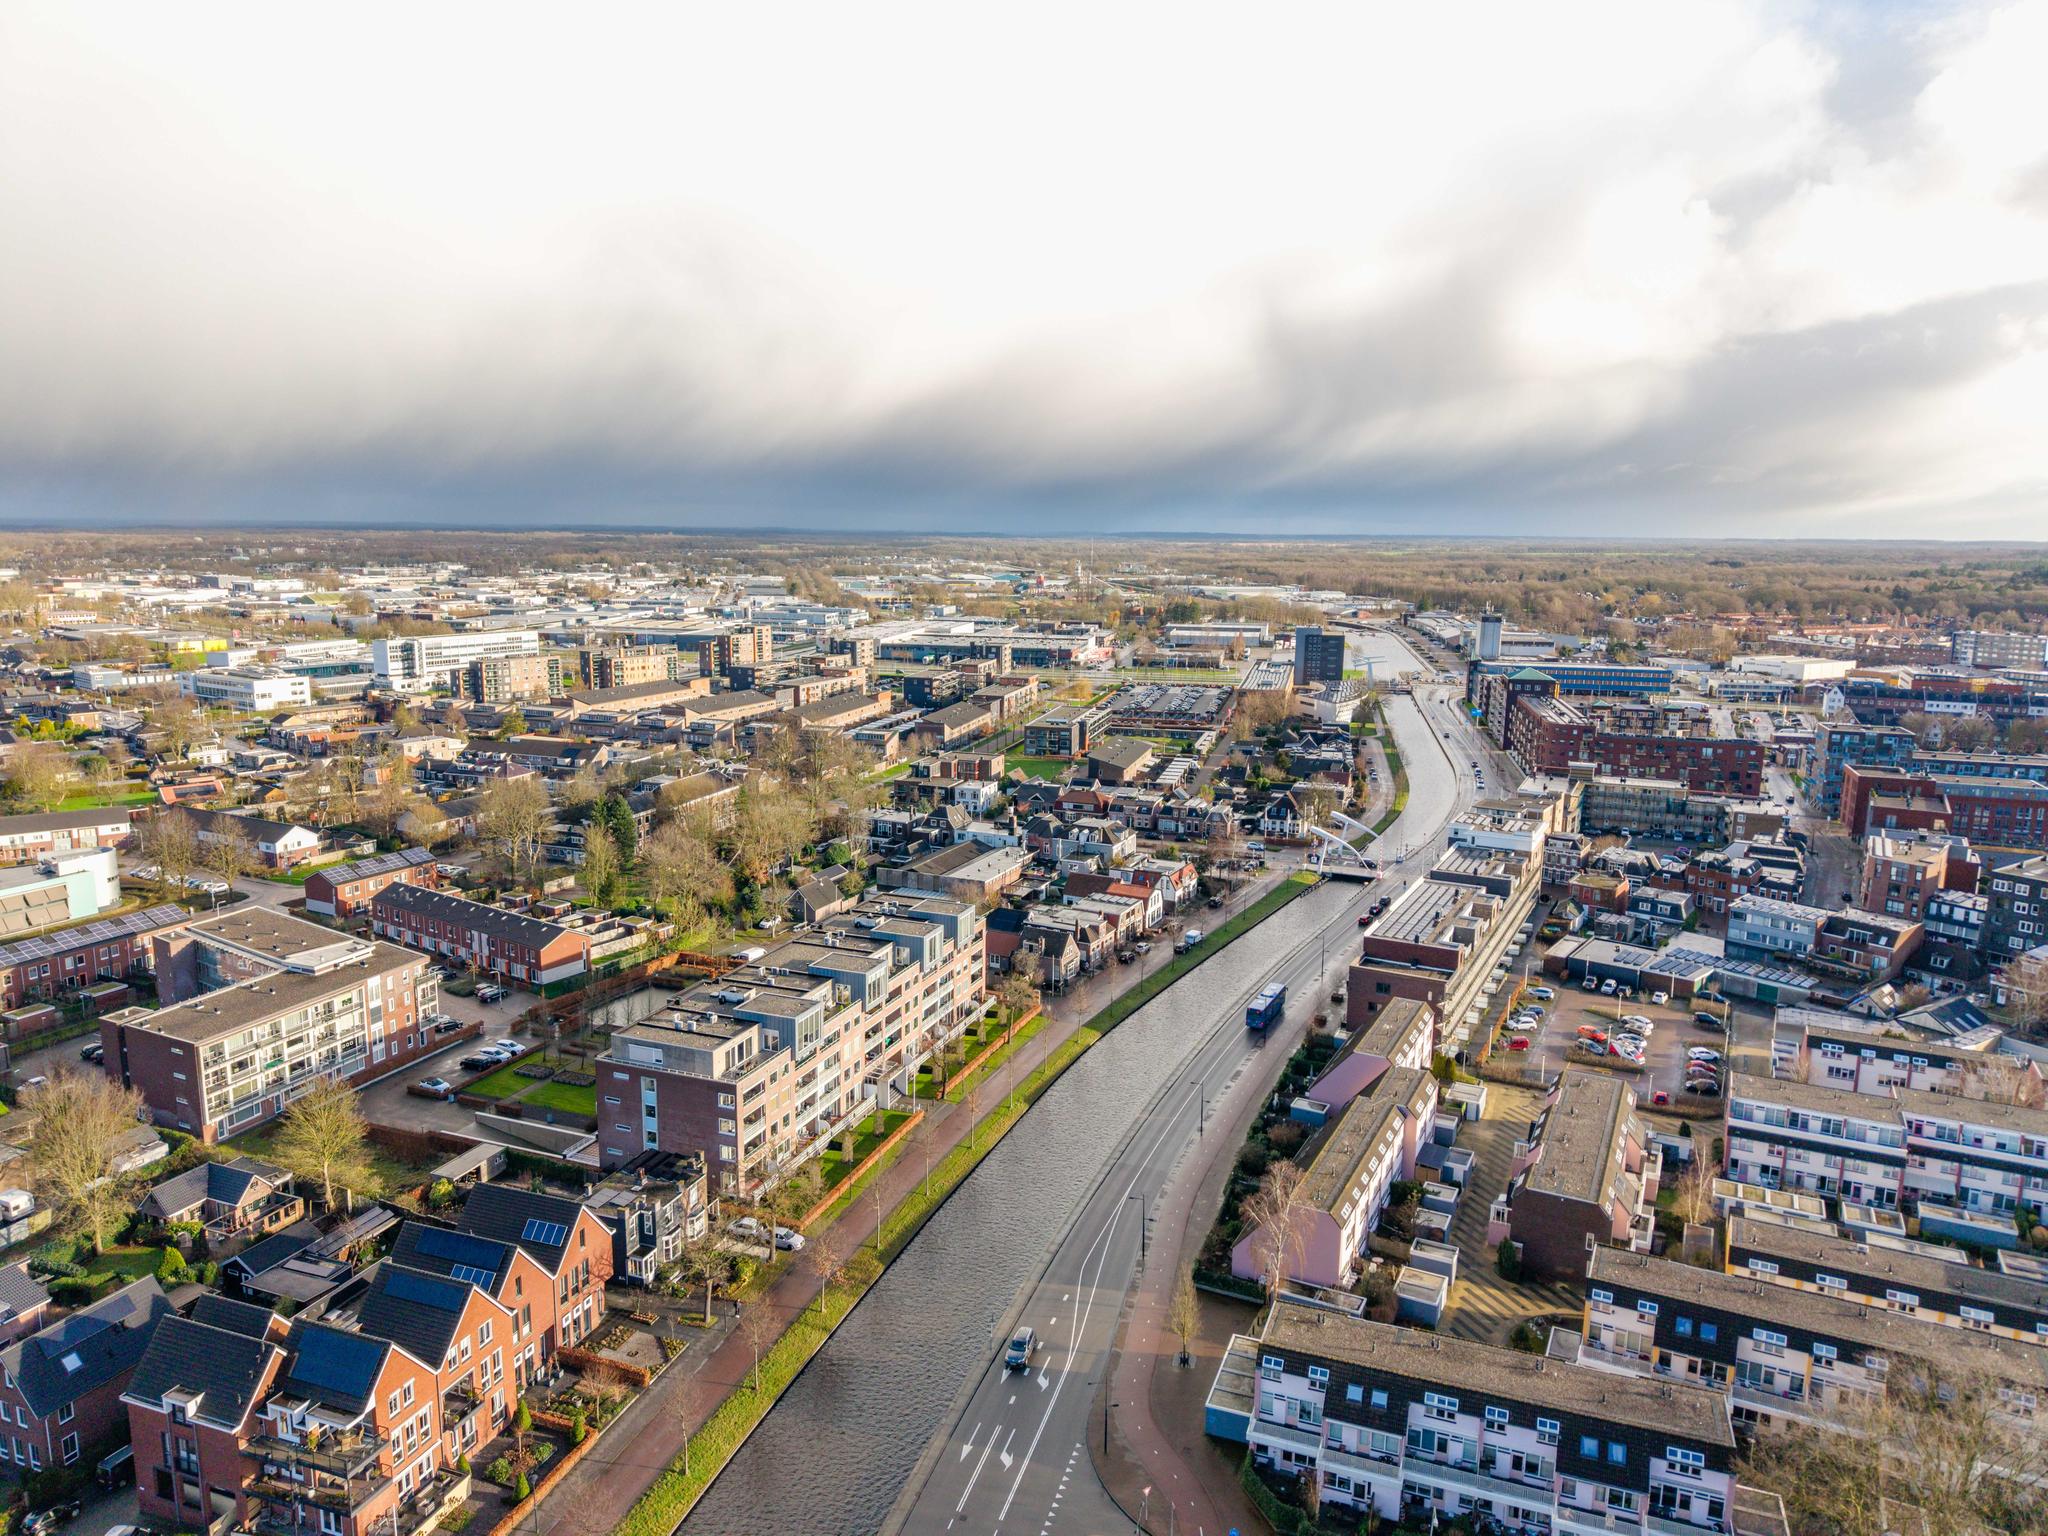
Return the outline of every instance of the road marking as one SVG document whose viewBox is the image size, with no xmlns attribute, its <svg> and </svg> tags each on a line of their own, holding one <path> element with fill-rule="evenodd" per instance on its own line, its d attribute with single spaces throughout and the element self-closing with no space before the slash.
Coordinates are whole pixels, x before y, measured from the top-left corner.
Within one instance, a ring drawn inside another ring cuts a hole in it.
<svg viewBox="0 0 2048 1536">
<path fill-rule="evenodd" d="M 1194 1103 L 1198 1089 L 1192 1089 L 1174 1112 L 1170 1113 L 1145 1154 L 1137 1160 L 1136 1170 L 1116 1203 L 1116 1207 L 1097 1240 L 1089 1246 L 1095 1258 L 1095 1279 L 1089 1283 L 1087 1300 L 1075 1320 L 1070 1335 L 1068 1362 L 1072 1361 L 1078 1352 L 1079 1335 L 1096 1301 L 1102 1272 L 1110 1246 L 1108 1239 L 1120 1220 L 1131 1195 L 1144 1175 L 1144 1170 L 1178 1120 L 1179 1113 Z M 1063 1369 L 1060 1381 L 1053 1387 L 1041 1418 L 997 1518 L 999 1523 L 1006 1518 L 1036 1449 L 1070 1373 Z M 1082 1267 L 1084 1273 L 1089 1255 L 1084 1255 Z"/>
<path fill-rule="evenodd" d="M 973 1439 L 978 1435 L 981 1424 L 978 1420 L 974 1428 L 965 1439 L 962 1446 L 959 1459 L 963 1462 L 971 1452 Z"/>
<path fill-rule="evenodd" d="M 992 1431 L 990 1439 L 984 1448 L 956 1506 L 956 1515 L 962 1513 L 985 1463 L 1003 1427 L 999 1423 Z"/>
</svg>

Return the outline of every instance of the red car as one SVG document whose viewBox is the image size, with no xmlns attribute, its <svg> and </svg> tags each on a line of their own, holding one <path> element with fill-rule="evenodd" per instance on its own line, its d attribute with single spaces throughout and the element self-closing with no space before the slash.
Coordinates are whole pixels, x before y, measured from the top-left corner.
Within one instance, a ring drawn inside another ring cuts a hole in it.
<svg viewBox="0 0 2048 1536">
<path fill-rule="evenodd" d="M 1671 1096 L 1667 1091 L 1657 1090 L 1652 1095 L 1652 1105 L 1668 1105 L 1671 1101 Z"/>
<path fill-rule="evenodd" d="M 1508 1041 L 1507 1048 L 1511 1051 L 1525 1051 L 1531 1048 L 1531 1040 L 1526 1036 L 1514 1036 Z"/>
</svg>

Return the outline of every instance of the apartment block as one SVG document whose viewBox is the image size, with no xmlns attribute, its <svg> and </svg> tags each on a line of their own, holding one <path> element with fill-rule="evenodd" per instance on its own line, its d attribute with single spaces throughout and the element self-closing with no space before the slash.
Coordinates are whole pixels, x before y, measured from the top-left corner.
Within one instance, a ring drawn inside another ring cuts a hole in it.
<svg viewBox="0 0 2048 1536">
<path fill-rule="evenodd" d="M 1971 1095 L 1974 1074 L 2007 1073 L 2014 1084 L 2030 1083 L 2037 1092 L 2044 1081 L 2038 1064 L 2028 1057 L 2000 1054 L 2003 1031 L 1988 1025 L 1951 1034 L 1917 1027 L 1905 1019 L 1872 1019 L 1808 1008 L 1780 1008 L 1775 1018 L 1774 1070 L 1830 1087 L 1845 1087 L 1867 1095 L 1889 1096 L 1895 1088 Z M 1805 1066 L 1794 1066 L 1803 1053 Z"/>
<path fill-rule="evenodd" d="M 1974 892 L 1982 869 L 1966 839 L 1924 835 L 1916 836 L 1875 833 L 1864 839 L 1864 859 L 1856 905 L 1864 910 L 1924 922 L 1932 903 L 1946 891 Z"/>
<path fill-rule="evenodd" d="M 758 960 L 710 981 L 680 989 L 655 984 L 616 1002 L 611 1048 L 598 1062 L 598 1145 L 603 1167 L 619 1167 L 648 1149 L 703 1156 L 716 1193 L 755 1192 L 821 1148 L 828 1137 L 884 1096 L 905 1092 L 918 1064 L 959 1035 L 982 1008 L 986 927 L 975 906 L 939 897 L 906 898 L 872 894 L 856 905 L 773 946 Z"/>
<path fill-rule="evenodd" d="M 1736 1531 L 1735 1439 L 1727 1401 L 1720 1393 L 1676 1382 L 1634 1380 L 1576 1364 L 1325 1311 L 1283 1298 L 1273 1307 L 1262 1336 L 1234 1336 L 1205 1406 L 1210 1434 L 1247 1443 L 1255 1464 L 1271 1476 L 1314 1479 L 1323 1511 L 1349 1507 L 1418 1529 L 1459 1516 L 1484 1515 L 1512 1529 L 1549 1531 L 1559 1536 L 1668 1536 Z"/>
<path fill-rule="evenodd" d="M 1383 1007 L 1400 997 L 1430 1004 L 1441 1021 L 1443 1049 L 1454 1050 L 1477 1024 L 1485 987 L 1533 908 L 1543 871 L 1540 851 L 1520 854 L 1498 850 L 1449 849 L 1427 876 L 1408 888 L 1362 933 L 1359 959 L 1350 967 L 1346 1006 L 1347 1028 L 1363 1029 Z"/>
<path fill-rule="evenodd" d="M 325 1078 L 363 1083 L 402 1068 L 431 1050 L 423 1018 L 438 1008 L 438 988 L 423 959 L 391 946 L 349 938 L 329 929 L 249 904 L 156 936 L 154 962 L 160 994 L 170 1005 L 151 1013 L 121 1012 L 102 1021 L 103 1067 L 109 1076 L 141 1093 L 155 1121 L 209 1141 L 238 1133 L 280 1113 L 288 1103 Z"/>
<path fill-rule="evenodd" d="M 1829 724 L 1820 726 L 1814 750 L 1815 770 L 1808 783 L 1808 795 L 1827 816 L 1839 815 L 1846 769 L 1851 766 L 1902 768 L 1909 763 L 1919 743 L 1911 733 L 1895 727 Z"/>
<path fill-rule="evenodd" d="M 1944 1327 L 1901 1311 L 1823 1292 L 1775 1287 L 1756 1278 L 1630 1253 L 1597 1250 L 1590 1259 L 1580 1363 L 1634 1376 L 1697 1383 L 1727 1394 L 1733 1422 L 1745 1431 L 1805 1422 L 1829 1425 L 1860 1402 L 1884 1391 L 1893 1366 L 1932 1374 L 1936 1380 L 1996 1382 L 2015 1416 L 2031 1424 L 2037 1402 L 2048 1398 L 2048 1351 L 1994 1335 Z"/>
<path fill-rule="evenodd" d="M 1983 943 L 1988 964 L 1999 965 L 2048 943 L 2048 857 L 2036 857 L 1994 870 L 1985 884 L 1988 901 L 1985 913 Z"/>
<path fill-rule="evenodd" d="M 1952 655 L 1956 665 L 1987 670 L 2017 669 L 2038 671 L 2048 666 L 2048 635 L 1962 630 L 1951 635 Z"/>
<path fill-rule="evenodd" d="M 591 937 L 578 929 L 409 883 L 387 883 L 370 901 L 371 930 L 377 936 L 439 957 L 452 966 L 533 990 L 583 974 L 590 965 Z"/>
<path fill-rule="evenodd" d="M 560 659 L 538 654 L 519 653 L 481 656 L 467 662 L 455 675 L 455 691 L 462 698 L 477 703 L 498 704 L 544 699 L 552 694 L 560 677 Z"/>
<path fill-rule="evenodd" d="M 1747 896 L 1729 904 L 1725 949 L 1731 958 L 1749 960 L 1790 959 L 1817 970 L 1837 974 L 1860 985 L 1896 978 L 1919 947 L 1922 926 L 1916 921 L 1860 910 L 1835 911 L 1767 897 Z"/>
<path fill-rule="evenodd" d="M 1735 1216 L 1728 1223 L 1726 1270 L 1776 1286 L 1808 1291 L 1937 1323 L 2037 1345 L 2048 1345 L 2048 1289 L 2033 1274 L 2009 1273 L 1997 1266 L 1976 1264 L 1959 1249 L 1888 1237 L 1856 1237 L 1806 1224 Z"/>
<path fill-rule="evenodd" d="M 1637 1110 L 1637 1097 L 1632 1085 L 1612 1073 L 1568 1067 L 1558 1078 L 1526 1136 L 1516 1147 L 1507 1189 L 1490 1214 L 1489 1241 L 1510 1240 L 1518 1245 L 1526 1271 L 1557 1278 L 1582 1273 L 1588 1247 L 1612 1244 L 1647 1252 L 1653 1235 L 1655 1200 L 1661 1173 L 1661 1156 Z"/>
<path fill-rule="evenodd" d="M 1317 625 L 1299 625 L 1293 631 L 1293 684 L 1299 689 L 1320 683 L 1337 684 L 1344 680 L 1346 639 L 1345 632 L 1325 629 Z"/>
</svg>

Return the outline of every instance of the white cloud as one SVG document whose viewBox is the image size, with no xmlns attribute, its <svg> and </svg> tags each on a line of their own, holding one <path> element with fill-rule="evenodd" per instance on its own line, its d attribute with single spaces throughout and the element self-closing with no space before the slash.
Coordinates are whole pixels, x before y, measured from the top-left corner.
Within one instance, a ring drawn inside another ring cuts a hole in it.
<svg viewBox="0 0 2048 1536">
<path fill-rule="evenodd" d="M 2042 281 L 2048 274 L 2048 119 L 2036 75 L 2048 42 L 2048 0 L 1892 22 L 1736 4 L 1440 7 L 1276 6 L 359 7 L 14 5 L 0 15 L 0 462 L 42 476 L 137 465 L 160 477 L 316 479 L 337 465 L 448 478 L 565 461 L 644 477 L 911 481 L 955 492 L 1307 497 L 1362 509 L 1423 494 L 1478 507 L 1610 497 L 1681 498 L 1696 528 L 1733 514 L 1916 516 L 1932 506 L 2001 506 L 2048 483 Z M 1897 67 L 1861 69 L 1880 43 Z"/>
</svg>

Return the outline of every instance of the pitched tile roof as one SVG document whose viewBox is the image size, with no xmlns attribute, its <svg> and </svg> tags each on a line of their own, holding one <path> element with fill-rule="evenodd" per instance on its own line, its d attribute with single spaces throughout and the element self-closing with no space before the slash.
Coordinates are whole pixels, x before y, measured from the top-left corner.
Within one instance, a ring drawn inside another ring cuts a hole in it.
<svg viewBox="0 0 2048 1536">
<path fill-rule="evenodd" d="M 288 1356 L 279 1381 L 316 1401 L 353 1415 L 370 1405 L 379 1378 L 393 1346 L 389 1340 L 369 1334 L 352 1332 L 319 1322 L 305 1321 L 295 1324 L 287 1341 Z"/>
<path fill-rule="evenodd" d="M 408 1267 L 471 1282 L 495 1294 L 513 1262 L 514 1250 L 510 1244 L 461 1231 L 455 1231 L 419 1222 L 407 1222 L 401 1227 L 391 1255 L 395 1261 Z"/>
<path fill-rule="evenodd" d="M 235 1427 L 243 1422 L 262 1388 L 270 1363 L 282 1353 L 274 1343 L 172 1314 L 163 1318 L 136 1368 L 125 1397 L 154 1406 L 171 1392 L 196 1395 L 195 1416 L 220 1426 Z"/>
<path fill-rule="evenodd" d="M 145 1277 L 29 1336 L 15 1341 L 0 1353 L 0 1362 L 33 1412 L 47 1417 L 87 1392 L 117 1378 L 140 1358 L 161 1319 L 173 1314 L 169 1303 L 153 1277 Z"/>
<path fill-rule="evenodd" d="M 568 1234 L 573 1231 L 583 1209 L 575 1200 L 499 1185 L 483 1185 L 472 1191 L 464 1207 L 459 1224 L 463 1232 L 518 1245 L 552 1274 L 559 1269 L 565 1252 Z"/>
<path fill-rule="evenodd" d="M 48 1291 L 28 1273 L 24 1264 L 16 1263 L 0 1269 L 0 1321 L 8 1321 L 25 1315 L 48 1303 L 50 1299 Z"/>
<path fill-rule="evenodd" d="M 275 1314 L 260 1306 L 210 1293 L 197 1298 L 190 1315 L 193 1320 L 209 1326 L 259 1339 L 267 1337 L 270 1324 Z"/>
<path fill-rule="evenodd" d="M 252 1157 L 237 1157 L 227 1161 L 203 1163 L 154 1185 L 142 1202 L 143 1213 L 168 1219 L 208 1199 L 233 1206 L 241 1203 L 248 1195 L 252 1184 L 260 1181 L 273 1187 L 284 1182 L 288 1176 L 280 1169 Z"/>
<path fill-rule="evenodd" d="M 396 1343 L 414 1357 L 436 1368 L 447 1354 L 475 1286 L 471 1284 L 388 1261 L 377 1270 L 357 1315 L 362 1331 Z"/>
</svg>

